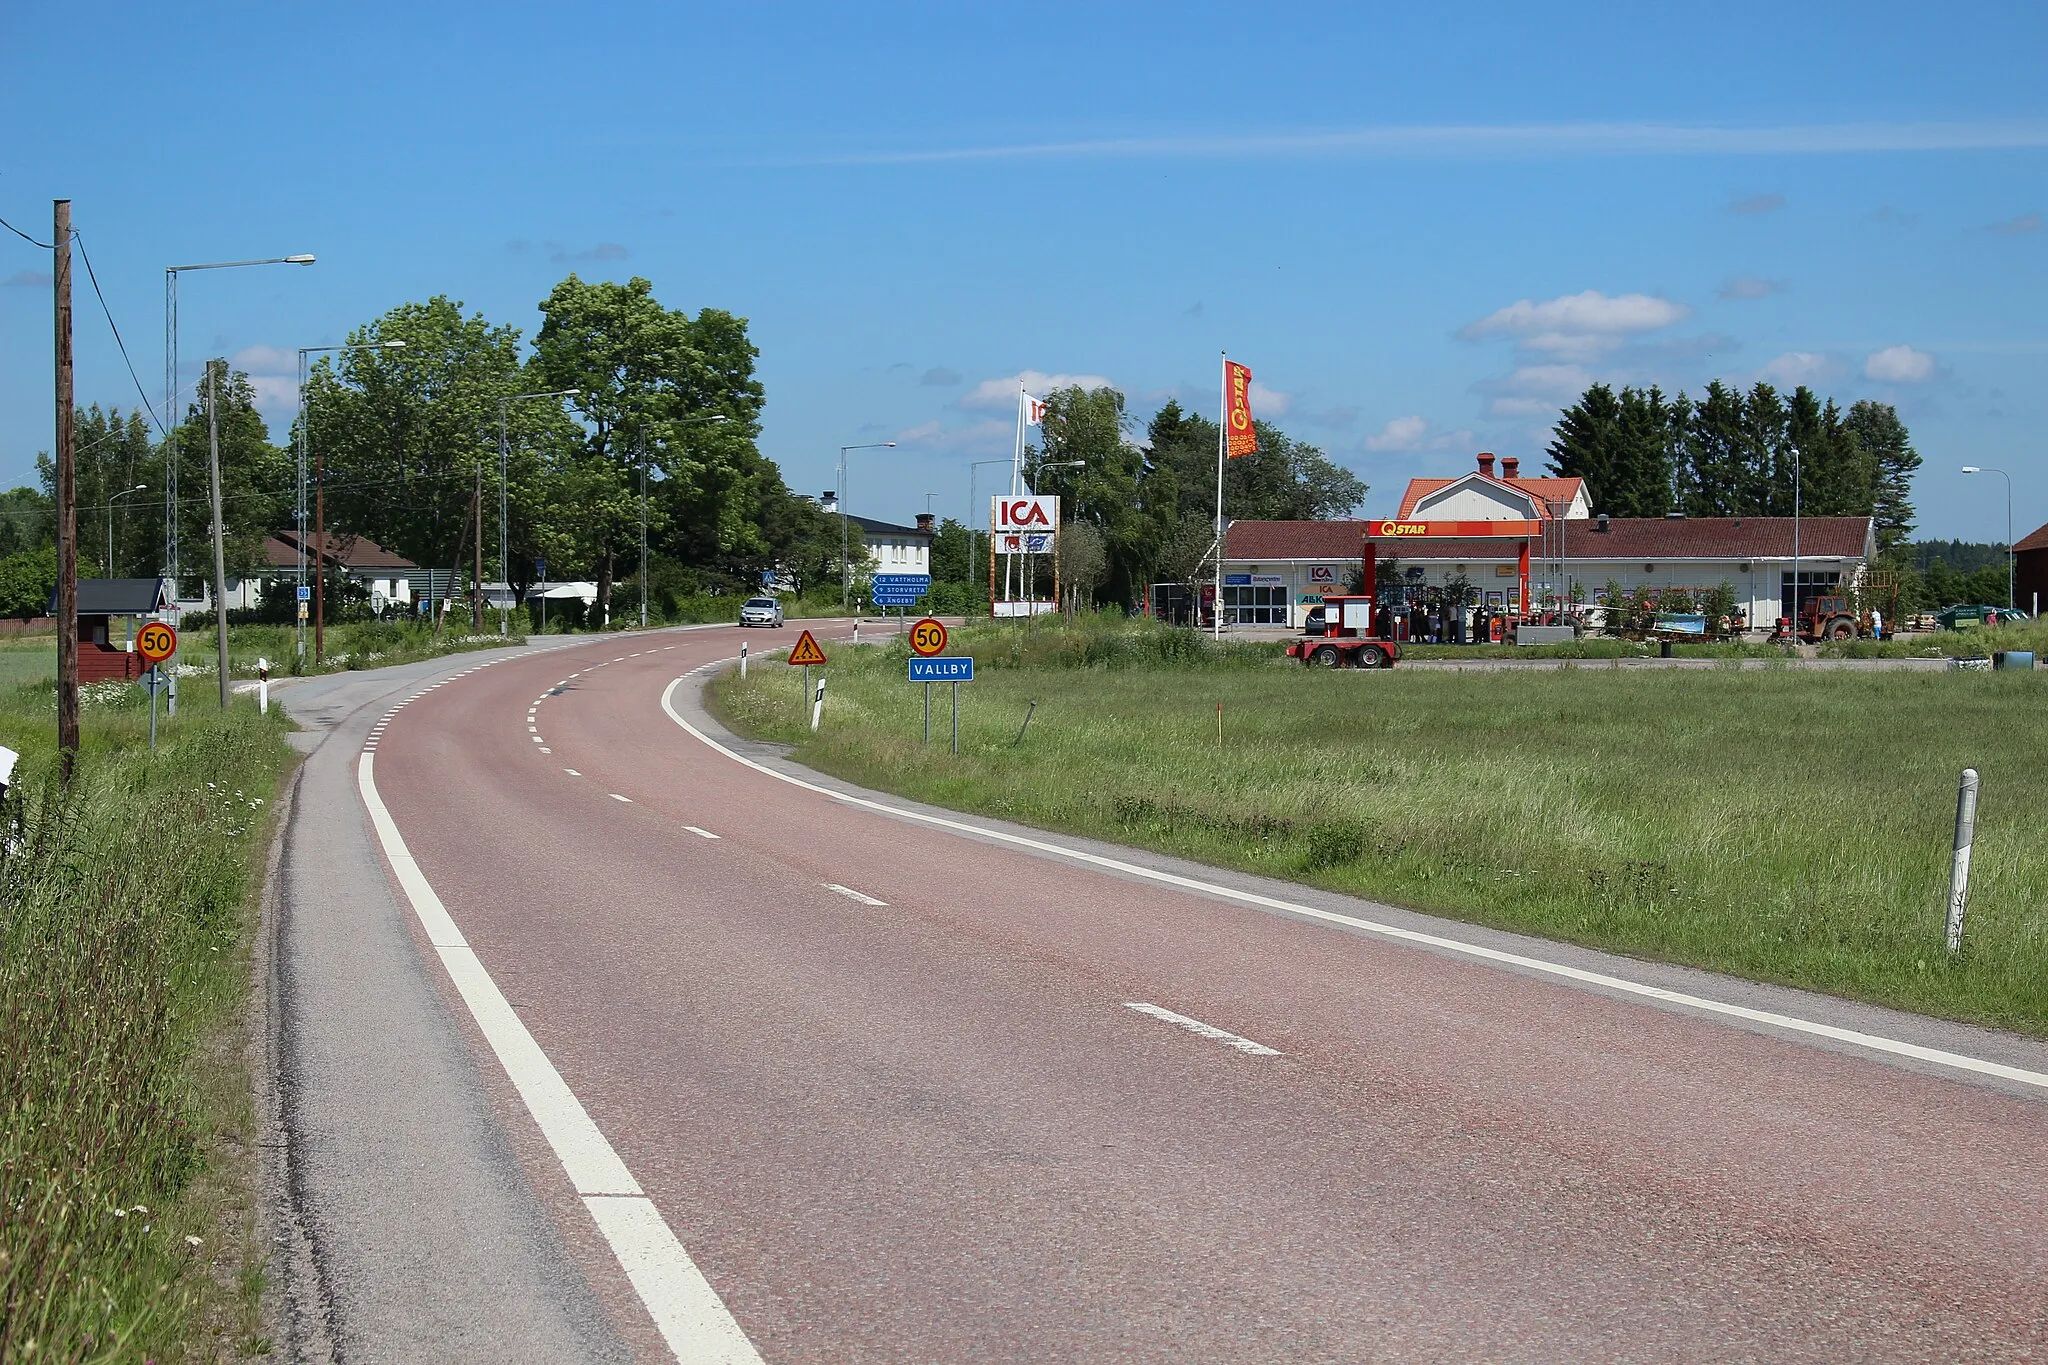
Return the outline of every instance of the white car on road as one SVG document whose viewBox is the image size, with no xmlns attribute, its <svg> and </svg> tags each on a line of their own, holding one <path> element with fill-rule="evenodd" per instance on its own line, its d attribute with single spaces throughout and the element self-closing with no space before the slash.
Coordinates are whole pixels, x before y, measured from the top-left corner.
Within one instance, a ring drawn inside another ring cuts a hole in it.
<svg viewBox="0 0 2048 1365">
<path fill-rule="evenodd" d="M 768 597 L 756 597 L 745 602 L 741 608 L 738 622 L 739 626 L 780 627 L 784 625 L 784 613 L 778 600 Z"/>
</svg>

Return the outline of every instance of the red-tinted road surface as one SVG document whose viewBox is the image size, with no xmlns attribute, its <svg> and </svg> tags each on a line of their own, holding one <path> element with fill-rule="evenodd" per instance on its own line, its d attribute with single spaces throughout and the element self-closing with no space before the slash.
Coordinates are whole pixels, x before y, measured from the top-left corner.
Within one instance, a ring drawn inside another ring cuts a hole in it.
<svg viewBox="0 0 2048 1365">
<path fill-rule="evenodd" d="M 671 679 L 738 649 L 735 631 L 615 639 L 488 668 L 415 700 L 394 718 L 377 751 L 377 786 L 423 871 L 518 1013 L 768 1361 L 1996 1358 L 2048 1355 L 2048 1108 L 2028 1098 L 1341 932 L 853 808 L 740 765 L 674 725 L 659 703 Z M 565 1237 L 623 1321 L 636 1306 L 587 1228 Z M 1146 1002 L 1278 1050 L 1259 1056 L 1126 1007 Z M 567 1220 L 578 1212 L 544 1161 L 530 1163 L 543 1198 Z"/>
</svg>

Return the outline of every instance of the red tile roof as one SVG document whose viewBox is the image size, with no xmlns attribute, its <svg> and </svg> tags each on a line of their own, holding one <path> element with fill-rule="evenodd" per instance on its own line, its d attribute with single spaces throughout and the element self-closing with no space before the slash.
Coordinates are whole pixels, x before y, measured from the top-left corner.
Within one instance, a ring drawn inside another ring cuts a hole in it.
<svg viewBox="0 0 2048 1365">
<path fill-rule="evenodd" d="M 2044 525 L 2015 543 L 2012 548 L 2015 553 L 2019 552 L 2048 549 L 2048 525 Z"/>
<path fill-rule="evenodd" d="M 1789 559 L 1793 553 L 1793 518 L 1611 518 L 1604 533 L 1595 518 L 1564 521 L 1565 552 L 1569 558 L 1655 561 L 1691 559 Z M 1228 530 L 1227 559 L 1231 562 L 1352 559 L 1361 553 L 1368 521 L 1238 521 Z M 1519 538 L 1462 537 L 1437 539 L 1377 540 L 1377 552 L 1384 557 L 1453 561 L 1514 559 L 1519 552 Z M 1803 555 L 1818 558 L 1865 558 L 1872 550 L 1873 521 L 1866 517 L 1800 518 L 1798 547 Z M 1531 544 L 1540 553 L 1540 539 Z"/>
<path fill-rule="evenodd" d="M 1546 506 L 1548 502 L 1561 503 L 1568 507 L 1579 494 L 1583 486 L 1583 480 L 1578 478 L 1508 478 L 1481 474 L 1487 481 L 1519 490 L 1537 499 L 1539 517 L 1547 516 Z M 1396 515 L 1397 520 L 1411 518 L 1415 504 L 1428 495 L 1470 476 L 1462 474 L 1451 478 L 1411 478 Z"/>
<path fill-rule="evenodd" d="M 416 570 L 420 566 L 364 537 L 329 531 L 325 542 L 329 561 L 351 570 Z M 265 561 L 274 568 L 297 568 L 299 552 L 297 532 L 286 530 L 265 538 L 264 547 Z M 310 558 L 318 537 L 309 534 L 305 538 Z"/>
</svg>

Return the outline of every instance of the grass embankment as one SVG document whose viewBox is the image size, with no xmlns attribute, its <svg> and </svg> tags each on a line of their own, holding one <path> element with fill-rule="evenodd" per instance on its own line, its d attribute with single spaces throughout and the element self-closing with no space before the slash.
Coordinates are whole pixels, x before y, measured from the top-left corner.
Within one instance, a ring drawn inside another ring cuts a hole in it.
<svg viewBox="0 0 2048 1365">
<path fill-rule="evenodd" d="M 2002 650 L 2033 650 L 2038 656 L 2048 649 L 2048 626 L 2032 622 L 2019 625 L 1936 632 L 1880 641 L 1864 640 L 1842 643 L 1822 643 L 1816 647 L 1817 657 L 1850 659 L 1956 657 L 1985 655 Z M 1601 660 L 1658 657 L 1661 643 L 1608 636 L 1589 636 L 1566 643 L 1522 646 L 1507 644 L 1452 645 L 1404 642 L 1403 656 L 1410 659 L 1574 659 Z M 1780 659 L 1795 657 L 1790 645 L 1751 640 L 1674 642 L 1674 657 Z"/>
<path fill-rule="evenodd" d="M 739 732 L 797 744 L 796 757 L 829 773 L 939 804 L 1144 846 L 1516 930 L 2037 1033 L 2048 1033 L 2048 863 L 2036 846 L 2048 814 L 2048 729 L 2038 722 L 2048 676 L 2024 673 L 1744 671 L 1736 665 L 1704 671 L 1364 672 L 1308 669 L 1255 645 L 1215 646 L 1189 631 L 1086 622 L 1074 628 L 980 626 L 958 633 L 949 653 L 973 653 L 981 677 L 963 688 L 961 755 L 948 754 L 946 691 L 934 693 L 934 743 L 920 743 L 921 689 L 906 683 L 901 641 L 833 649 L 824 728 L 809 735 L 794 669 L 774 665 L 717 681 L 712 705 Z M 1941 949 L 1957 776 L 1968 765 L 1985 779 L 1964 955 L 1952 963 Z M 1031 700 L 1038 706 L 1022 744 L 1015 741 Z"/>
<path fill-rule="evenodd" d="M 24 754 L 3 811 L 9 843 L 0 858 L 0 1359 L 70 1361 L 214 1359 L 266 1350 L 259 1307 L 264 1258 L 254 1230 L 254 1122 L 244 1028 L 255 899 L 277 783 L 290 764 L 281 713 L 262 720 L 246 702 L 227 714 L 193 696 L 174 724 L 160 717 L 159 749 L 151 755 L 141 688 L 96 688 L 83 712 L 84 746 L 68 796 L 55 785 L 53 683 L 0 689 L 0 741 Z"/>
</svg>

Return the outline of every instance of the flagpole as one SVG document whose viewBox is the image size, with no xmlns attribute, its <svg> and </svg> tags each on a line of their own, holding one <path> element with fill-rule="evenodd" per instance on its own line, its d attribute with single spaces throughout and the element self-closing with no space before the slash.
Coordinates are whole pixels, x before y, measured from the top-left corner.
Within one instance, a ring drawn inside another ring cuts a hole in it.
<svg viewBox="0 0 2048 1365">
<path fill-rule="evenodd" d="M 1224 462 L 1228 436 L 1228 371 L 1227 352 L 1220 352 L 1218 446 L 1214 528 L 1216 557 L 1213 617 L 1213 636 L 1220 639 L 1224 608 L 1223 585 L 1224 538 L 1223 501 Z"/>
</svg>

